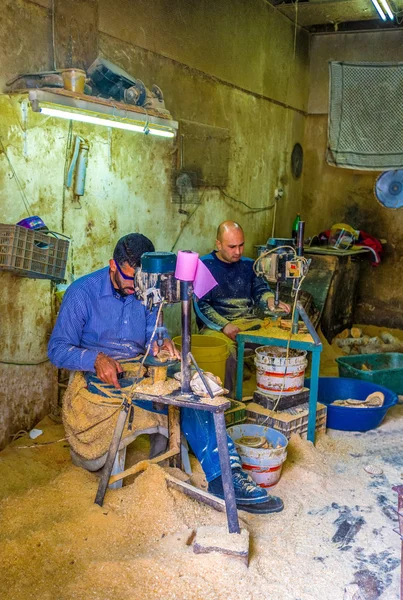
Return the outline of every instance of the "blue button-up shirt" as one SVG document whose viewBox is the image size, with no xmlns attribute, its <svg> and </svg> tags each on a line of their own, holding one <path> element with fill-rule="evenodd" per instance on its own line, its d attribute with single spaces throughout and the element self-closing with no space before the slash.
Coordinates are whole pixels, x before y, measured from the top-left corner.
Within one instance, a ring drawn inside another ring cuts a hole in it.
<svg viewBox="0 0 403 600">
<path fill-rule="evenodd" d="M 64 296 L 56 324 L 51 336 L 48 348 L 48 355 L 52 363 L 58 367 L 74 370 L 95 372 L 94 365 L 98 353 L 102 352 L 117 360 L 132 358 L 140 353 L 144 353 L 145 348 L 150 341 L 155 324 L 157 310 L 149 311 L 135 296 L 119 297 L 111 284 L 109 266 L 79 279 L 69 286 Z"/>
</svg>

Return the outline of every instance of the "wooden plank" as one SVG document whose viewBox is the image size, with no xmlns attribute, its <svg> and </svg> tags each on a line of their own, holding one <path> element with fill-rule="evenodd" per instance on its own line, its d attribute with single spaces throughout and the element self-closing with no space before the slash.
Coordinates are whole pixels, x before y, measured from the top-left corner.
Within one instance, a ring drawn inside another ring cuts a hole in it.
<svg viewBox="0 0 403 600">
<path fill-rule="evenodd" d="M 165 476 L 168 487 L 175 489 L 185 494 L 193 499 L 204 503 L 211 507 L 220 512 L 225 512 L 225 504 L 224 500 L 218 498 L 210 493 L 195 487 L 174 477 L 170 475 L 166 474 Z"/>
<path fill-rule="evenodd" d="M 137 463 L 131 467 L 109 478 L 109 486 L 115 482 L 140 472 L 147 469 L 150 464 L 156 464 L 172 457 L 178 453 L 176 451 L 168 450 L 167 452 L 152 459 L 148 460 L 144 460 Z"/>
<path fill-rule="evenodd" d="M 169 443 L 169 450 L 176 453 L 170 460 L 170 466 L 173 467 L 181 468 L 181 440 L 180 417 L 180 408 L 170 405 L 168 408 L 168 421 Z"/>
</svg>

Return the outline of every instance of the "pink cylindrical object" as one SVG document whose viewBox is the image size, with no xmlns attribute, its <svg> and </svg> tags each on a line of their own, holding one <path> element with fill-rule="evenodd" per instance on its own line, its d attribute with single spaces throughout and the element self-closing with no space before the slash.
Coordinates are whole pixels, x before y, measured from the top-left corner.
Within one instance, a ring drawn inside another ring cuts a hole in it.
<svg viewBox="0 0 403 600">
<path fill-rule="evenodd" d="M 194 281 L 196 274 L 198 264 L 198 260 L 199 254 L 195 252 L 189 251 L 179 251 L 178 253 L 175 273 L 175 277 L 180 280 L 185 281 Z"/>
</svg>

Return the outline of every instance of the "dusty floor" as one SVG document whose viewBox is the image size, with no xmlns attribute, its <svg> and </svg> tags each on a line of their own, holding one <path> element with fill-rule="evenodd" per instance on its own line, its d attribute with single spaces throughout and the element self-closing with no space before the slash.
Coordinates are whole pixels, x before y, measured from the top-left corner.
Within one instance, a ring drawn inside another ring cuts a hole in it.
<svg viewBox="0 0 403 600">
<path fill-rule="evenodd" d="M 398 600 L 400 575 L 400 538 L 392 531 L 398 525 L 392 508 L 397 502 L 391 486 L 403 483 L 403 404 L 390 410 L 385 421 L 377 430 L 361 434 L 330 431 L 319 438 L 316 447 L 298 437 L 292 438 L 283 472 L 275 493 L 283 498 L 286 507 L 282 513 L 266 516 L 240 515 L 252 538 L 249 569 L 234 559 L 216 555 L 195 555 L 187 543 L 191 530 L 205 524 L 225 524 L 225 516 L 166 488 L 162 470 L 154 467 L 120 490 L 108 491 L 103 509 L 93 504 L 97 486 L 97 477 L 71 465 L 67 444 L 63 441 L 34 448 L 26 446 L 63 439 L 63 428 L 47 417 L 39 426 L 45 433 L 34 441 L 25 436 L 15 441 L 0 454 L 0 587 L 2 600 L 70 600 L 74 599 L 123 600 L 135 598 L 142 600 L 172 599 L 189 600 L 343 600 L 346 586 L 357 583 L 364 600 Z M 141 458 L 145 452 L 144 438 L 139 438 L 137 448 L 131 453 L 130 460 Z M 383 468 L 382 476 L 370 477 L 363 468 L 370 464 Z M 194 463 L 197 485 L 203 485 L 202 475 Z"/>
</svg>

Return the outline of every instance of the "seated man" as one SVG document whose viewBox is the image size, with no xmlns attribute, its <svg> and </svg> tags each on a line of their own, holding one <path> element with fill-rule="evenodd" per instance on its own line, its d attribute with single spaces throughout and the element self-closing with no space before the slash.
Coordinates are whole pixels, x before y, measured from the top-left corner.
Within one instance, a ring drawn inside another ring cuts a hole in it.
<svg viewBox="0 0 403 600">
<path fill-rule="evenodd" d="M 115 397 L 120 394 L 119 373 L 133 368 L 133 359 L 143 354 L 150 344 L 151 355 L 157 353 L 157 343 L 152 339 L 157 313 L 156 308 L 150 311 L 134 294 L 134 273 L 141 263 L 141 257 L 144 252 L 155 251 L 152 242 L 142 234 L 134 233 L 125 236 L 118 241 L 109 266 L 78 279 L 66 291 L 49 344 L 49 358 L 57 367 L 77 371 L 74 379 L 66 391 L 63 403 L 63 420 L 69 442 L 74 454 L 83 461 L 94 461 L 98 470 L 104 464 L 115 426 L 121 401 Z M 209 412 L 190 409 L 181 409 L 181 428 L 205 473 L 210 492 L 223 498 L 223 490 L 213 418 Z M 268 496 L 265 490 L 257 486 L 241 468 L 241 462 L 233 443 L 229 438 L 229 449 L 237 506 L 251 512 L 277 512 L 283 509 L 283 502 L 278 498 Z M 172 343 L 169 339 L 164 339 L 164 347 L 174 354 Z M 139 402 L 138 406 L 145 406 L 152 408 L 152 403 Z"/>
<path fill-rule="evenodd" d="M 226 340 L 228 344 L 230 355 L 227 365 L 225 386 L 232 391 L 234 385 L 236 357 L 235 339 L 238 332 L 258 328 L 263 322 L 258 317 L 257 313 L 266 309 L 274 311 L 274 296 L 265 280 L 254 273 L 252 259 L 243 257 L 244 247 L 244 234 L 241 226 L 233 221 L 225 221 L 218 226 L 216 245 L 218 250 L 204 256 L 201 259 L 219 284 L 195 304 L 196 312 L 206 327 L 202 330 L 203 334 L 212 335 Z M 280 301 L 279 310 L 290 313 L 290 306 Z"/>
</svg>

